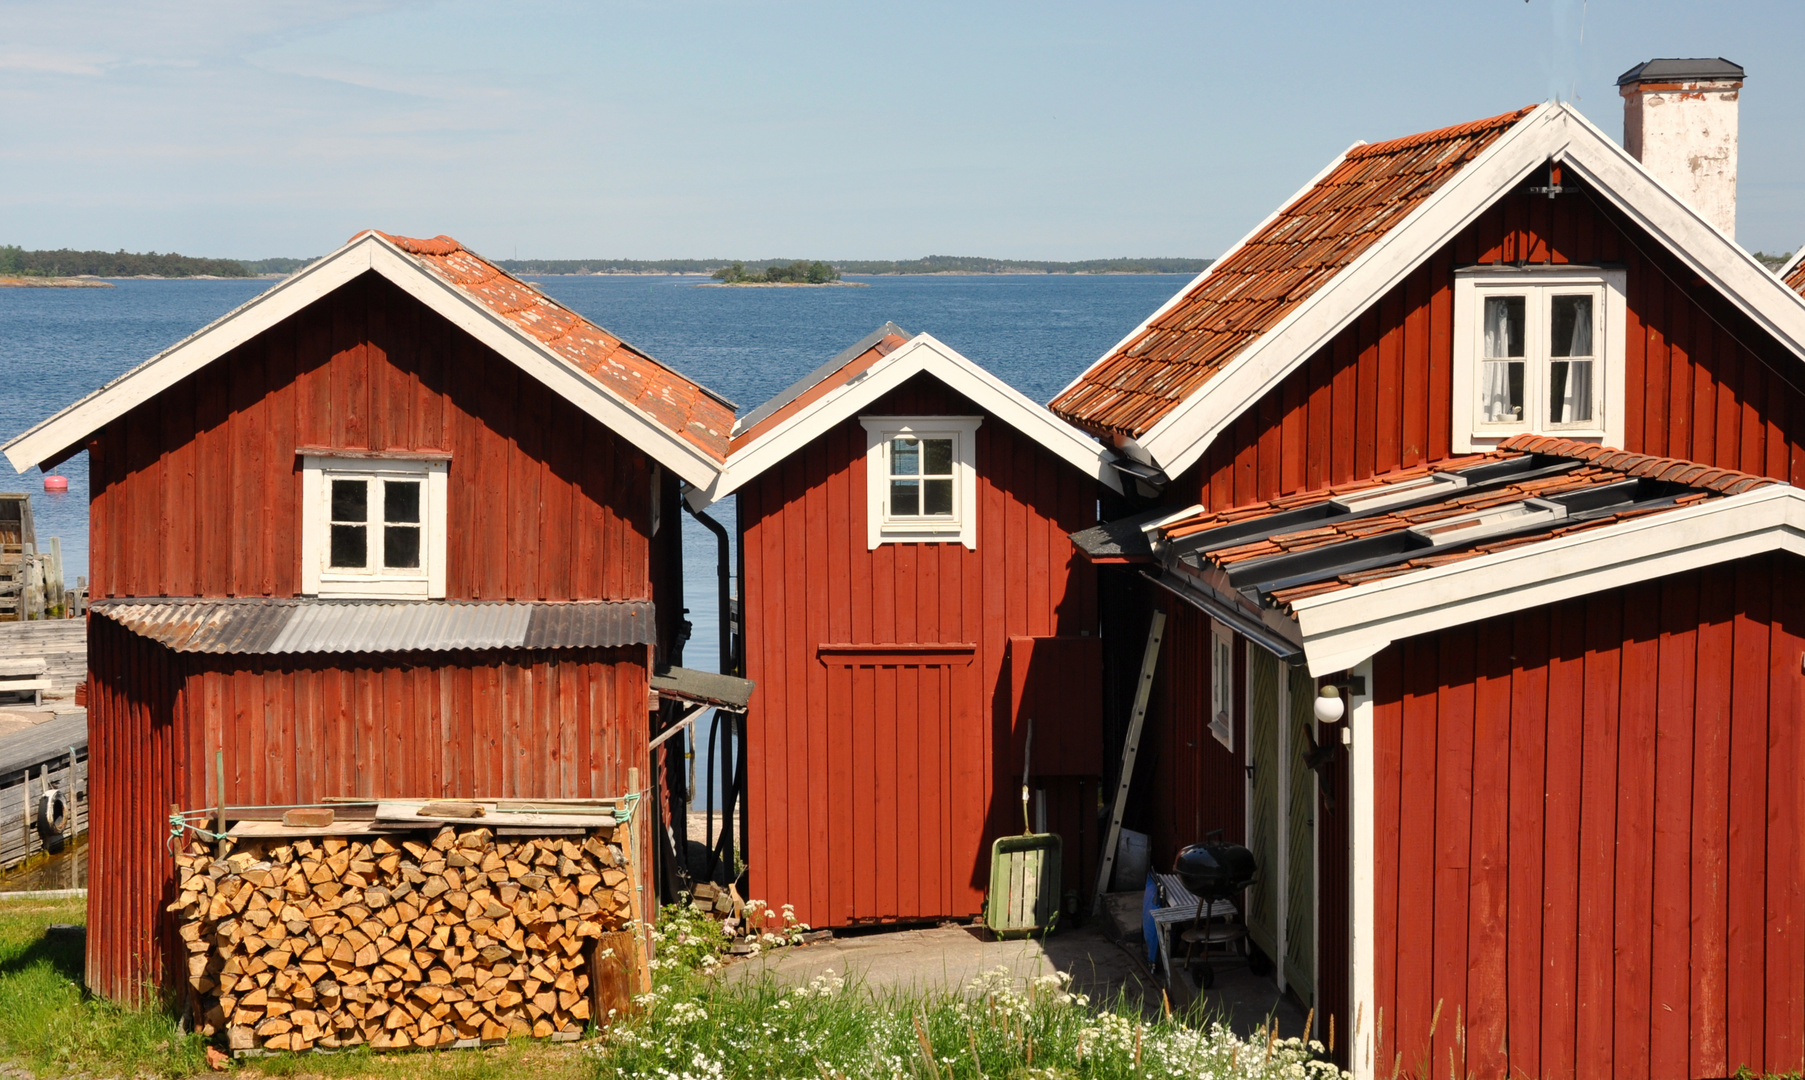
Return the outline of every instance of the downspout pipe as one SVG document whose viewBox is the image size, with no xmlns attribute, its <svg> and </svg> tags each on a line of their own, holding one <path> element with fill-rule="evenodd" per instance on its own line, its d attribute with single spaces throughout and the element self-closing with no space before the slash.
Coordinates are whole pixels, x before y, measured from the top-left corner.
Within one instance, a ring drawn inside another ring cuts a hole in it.
<svg viewBox="0 0 1805 1080">
<path fill-rule="evenodd" d="M 695 509 L 686 498 L 682 503 L 685 510 L 716 537 L 718 594 L 717 618 L 719 645 L 717 669 L 723 674 L 739 675 L 739 667 L 733 645 L 732 572 L 732 543 L 726 527 L 703 511 Z M 740 840 L 743 853 L 748 831 L 744 807 L 736 797 L 743 789 L 746 750 L 743 725 L 733 724 L 731 729 L 738 738 L 738 767 L 734 768 L 732 751 L 726 741 L 722 742 L 723 826 L 722 835 L 717 840 L 711 836 L 708 872 L 713 877 L 717 850 L 733 876 L 733 817 L 736 809 L 741 819 Z M 722 719 L 722 713 L 717 711 L 711 728 L 710 747 L 711 773 L 715 737 Z"/>
</svg>

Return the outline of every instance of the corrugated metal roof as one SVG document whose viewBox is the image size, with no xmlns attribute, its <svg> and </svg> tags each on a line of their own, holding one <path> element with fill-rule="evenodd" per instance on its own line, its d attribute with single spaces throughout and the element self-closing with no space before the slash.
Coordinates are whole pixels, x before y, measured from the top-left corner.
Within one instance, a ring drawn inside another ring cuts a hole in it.
<svg viewBox="0 0 1805 1080">
<path fill-rule="evenodd" d="M 1213 267 L 1172 307 L 1094 365 L 1050 404 L 1052 411 L 1093 432 L 1141 436 L 1233 359 L 1378 241 L 1532 109 L 1527 108 L 1488 119 L 1352 149 L 1335 168 Z"/>
<path fill-rule="evenodd" d="M 609 647 L 652 643 L 655 632 L 654 605 L 649 602 L 500 602 L 328 600 L 297 598 L 207 599 L 106 600 L 93 603 L 92 612 L 175 651 L 223 654 L 294 654 Z"/>
<path fill-rule="evenodd" d="M 1212 580 L 1225 595 L 1258 593 L 1271 606 L 1287 610 L 1294 600 L 1678 508 L 1776 483 L 1768 478 L 1683 460 L 1632 453 L 1567 439 L 1522 434 L 1505 441 L 1497 451 L 1390 474 L 1377 480 L 1291 496 L 1260 506 L 1217 512 L 1207 511 L 1166 523 L 1155 531 L 1163 560 L 1171 570 L 1190 570 Z M 1480 513 L 1523 506 L 1526 499 L 1562 505 L 1566 516 L 1492 534 L 1470 542 L 1433 546 L 1411 532 Z M 1389 488 L 1422 494 L 1404 497 L 1389 509 L 1347 511 L 1334 501 Z M 1467 485 L 1400 487 L 1434 475 L 1461 478 Z"/>
<path fill-rule="evenodd" d="M 661 696 L 723 708 L 744 713 L 755 685 L 752 681 L 728 675 L 678 667 L 671 667 L 654 673 L 650 681 L 651 688 Z"/>
<path fill-rule="evenodd" d="M 444 235 L 426 240 L 377 232 L 415 259 L 418 263 L 575 364 L 588 375 L 719 461 L 725 460 L 735 415 L 732 403 L 670 369 L 464 247 L 458 240 Z"/>
</svg>

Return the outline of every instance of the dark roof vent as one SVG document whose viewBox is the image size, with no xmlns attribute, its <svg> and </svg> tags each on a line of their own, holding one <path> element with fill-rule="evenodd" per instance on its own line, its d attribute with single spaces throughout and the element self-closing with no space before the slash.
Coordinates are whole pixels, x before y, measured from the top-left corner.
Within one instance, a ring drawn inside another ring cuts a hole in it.
<svg viewBox="0 0 1805 1080">
<path fill-rule="evenodd" d="M 1681 82 L 1711 80 L 1741 80 L 1745 78 L 1745 70 L 1739 65 L 1722 58 L 1657 58 L 1638 64 L 1619 77 L 1616 84 L 1621 86 L 1644 82 Z"/>
</svg>

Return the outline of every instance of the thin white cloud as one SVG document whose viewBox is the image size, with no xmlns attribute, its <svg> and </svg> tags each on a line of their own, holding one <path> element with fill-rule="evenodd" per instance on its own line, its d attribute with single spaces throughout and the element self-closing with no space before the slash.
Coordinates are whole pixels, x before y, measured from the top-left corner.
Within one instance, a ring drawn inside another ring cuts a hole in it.
<svg viewBox="0 0 1805 1080">
<path fill-rule="evenodd" d="M 20 71 L 77 76 L 97 76 L 105 74 L 108 65 L 118 58 L 99 54 L 58 52 L 43 50 L 0 50 L 0 70 Z"/>
</svg>

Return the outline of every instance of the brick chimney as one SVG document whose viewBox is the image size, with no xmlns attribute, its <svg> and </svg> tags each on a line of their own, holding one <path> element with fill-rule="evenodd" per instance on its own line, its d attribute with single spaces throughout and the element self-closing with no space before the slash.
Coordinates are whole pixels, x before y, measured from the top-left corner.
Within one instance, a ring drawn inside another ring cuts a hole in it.
<svg viewBox="0 0 1805 1080">
<path fill-rule="evenodd" d="M 1738 100 L 1745 73 L 1743 67 L 1720 58 L 1703 59 L 1652 59 L 1629 70 L 1617 80 L 1624 103 L 1624 147 L 1658 179 L 1729 237 L 1735 234 L 1738 139 Z"/>
</svg>

